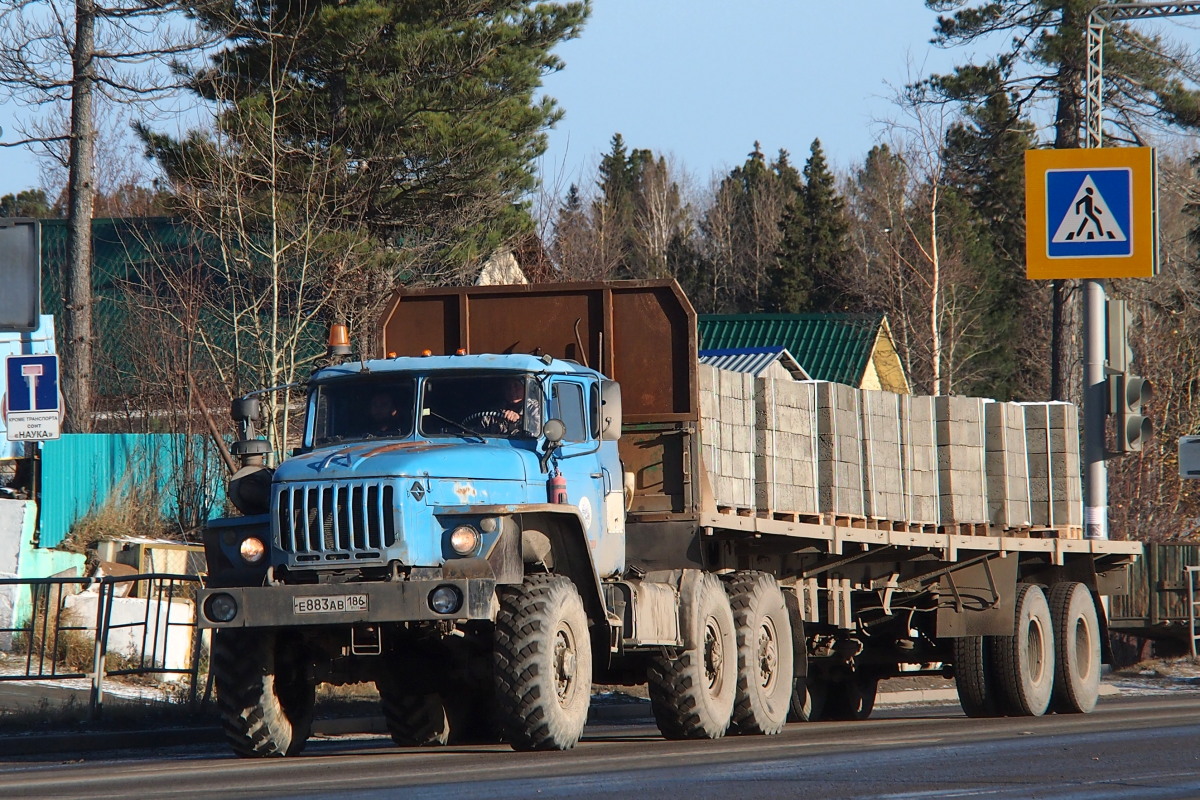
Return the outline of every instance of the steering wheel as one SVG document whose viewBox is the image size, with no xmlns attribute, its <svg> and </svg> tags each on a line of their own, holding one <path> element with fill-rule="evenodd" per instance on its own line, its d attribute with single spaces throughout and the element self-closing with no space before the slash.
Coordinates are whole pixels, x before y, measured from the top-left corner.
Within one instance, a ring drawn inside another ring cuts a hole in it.
<svg viewBox="0 0 1200 800">
<path fill-rule="evenodd" d="M 473 413 L 462 419 L 461 424 L 465 427 L 471 428 L 481 424 L 484 429 L 497 429 L 501 432 L 508 432 L 506 425 L 519 425 L 519 422 L 509 422 L 504 416 L 506 409 L 490 409 Z"/>
</svg>

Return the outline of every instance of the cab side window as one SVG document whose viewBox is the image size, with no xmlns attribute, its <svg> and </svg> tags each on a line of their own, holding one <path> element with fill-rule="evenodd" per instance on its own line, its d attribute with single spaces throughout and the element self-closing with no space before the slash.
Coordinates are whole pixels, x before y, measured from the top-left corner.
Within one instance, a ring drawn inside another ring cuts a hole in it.
<svg viewBox="0 0 1200 800">
<path fill-rule="evenodd" d="M 585 408 L 583 386 L 568 382 L 556 382 L 553 386 L 552 390 L 550 416 L 561 420 L 567 429 L 563 441 L 572 442 L 582 442 L 588 439 L 587 415 Z"/>
</svg>

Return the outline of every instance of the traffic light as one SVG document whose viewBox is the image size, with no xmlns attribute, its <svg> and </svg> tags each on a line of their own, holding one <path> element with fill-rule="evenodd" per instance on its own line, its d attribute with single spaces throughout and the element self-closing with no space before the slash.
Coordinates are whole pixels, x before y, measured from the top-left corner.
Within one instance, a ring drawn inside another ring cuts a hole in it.
<svg viewBox="0 0 1200 800">
<path fill-rule="evenodd" d="M 1110 396 L 1110 411 L 1117 419 L 1117 452 L 1121 453 L 1141 451 L 1152 434 L 1152 421 L 1142 413 L 1142 405 L 1149 400 L 1152 394 L 1152 387 L 1148 380 L 1140 376 L 1129 373 L 1115 373 L 1108 376 Z"/>
</svg>

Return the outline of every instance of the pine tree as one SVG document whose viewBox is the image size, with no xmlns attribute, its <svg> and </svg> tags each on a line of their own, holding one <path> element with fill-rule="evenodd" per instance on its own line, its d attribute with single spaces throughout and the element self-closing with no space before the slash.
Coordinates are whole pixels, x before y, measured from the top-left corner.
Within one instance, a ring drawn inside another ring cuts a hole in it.
<svg viewBox="0 0 1200 800">
<path fill-rule="evenodd" d="M 751 312 L 763 310 L 769 294 L 781 237 L 780 221 L 799 191 L 800 178 L 790 163 L 787 152 L 783 150 L 769 163 L 756 141 L 745 163 L 731 171 L 720 183 L 710 206 L 705 210 L 700 226 L 707 243 L 706 269 L 701 278 L 700 306 L 707 311 Z"/>
<path fill-rule="evenodd" d="M 420 240 L 440 242 L 436 257 L 467 263 L 532 225 L 522 204 L 535 183 L 535 160 L 545 150 L 545 130 L 561 116 L 553 98 L 535 96 L 544 74 L 562 67 L 552 48 L 578 34 L 590 10 L 586 2 L 536 2 L 529 0 L 448 0 L 436 4 L 383 0 L 315 0 L 311 2 L 215 3 L 194 0 L 192 11 L 207 28 L 225 34 L 226 42 L 207 69 L 191 75 L 194 91 L 219 106 L 219 142 L 200 136 L 180 142 L 143 133 L 177 186 L 206 180 L 214 159 L 235 150 L 242 158 L 240 187 L 285 200 L 282 207 L 311 202 L 314 191 L 322 193 L 325 219 L 351 230 L 359 225 L 386 246 Z"/>
<path fill-rule="evenodd" d="M 824 311 L 838 309 L 842 299 L 842 270 L 849 252 L 848 243 L 849 227 L 844 201 L 837 191 L 835 177 L 829 169 L 819 139 L 814 139 L 803 172 L 803 187 L 788 209 L 782 221 L 783 234 L 768 306 L 779 311 L 796 311 L 808 308 Z"/>
</svg>

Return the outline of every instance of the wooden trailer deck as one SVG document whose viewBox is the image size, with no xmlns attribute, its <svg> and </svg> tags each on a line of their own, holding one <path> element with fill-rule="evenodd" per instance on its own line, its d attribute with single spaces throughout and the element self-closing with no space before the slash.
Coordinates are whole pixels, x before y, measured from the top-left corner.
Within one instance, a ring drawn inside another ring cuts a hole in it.
<svg viewBox="0 0 1200 800">
<path fill-rule="evenodd" d="M 782 537 L 827 543 L 827 552 L 835 555 L 843 553 L 843 545 L 848 543 L 925 549 L 940 552 L 944 561 L 958 561 L 960 552 L 1048 553 L 1054 565 L 1064 565 L 1068 555 L 1125 556 L 1133 559 L 1144 554 L 1141 542 L 1055 538 L 1031 538 L 997 535 L 965 535 L 953 533 L 931 533 L 863 528 L 834 524 L 778 520 L 755 516 L 715 513 L 701 513 L 699 525 L 717 535 L 727 536 Z"/>
</svg>

